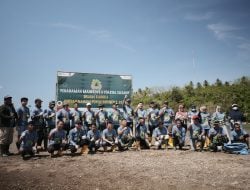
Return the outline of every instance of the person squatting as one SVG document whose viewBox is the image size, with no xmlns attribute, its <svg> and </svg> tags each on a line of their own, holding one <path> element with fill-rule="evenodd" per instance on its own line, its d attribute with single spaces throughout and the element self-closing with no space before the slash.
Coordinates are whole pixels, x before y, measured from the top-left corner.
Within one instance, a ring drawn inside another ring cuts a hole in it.
<svg viewBox="0 0 250 190">
<path fill-rule="evenodd" d="M 237 104 L 233 104 L 227 118 L 220 106 L 217 106 L 215 112 L 211 114 L 208 112 L 206 106 L 201 106 L 199 110 L 193 105 L 189 111 L 186 111 L 184 105 L 179 105 L 176 114 L 167 101 L 165 101 L 160 108 L 155 102 L 151 102 L 148 109 L 144 109 L 144 105 L 141 101 L 134 110 L 131 105 L 131 100 L 125 97 L 121 109 L 118 103 L 114 102 L 112 108 L 106 110 L 103 104 L 99 105 L 98 110 L 94 112 L 91 103 L 87 103 L 84 112 L 80 111 L 77 102 L 74 103 L 74 108 L 69 108 L 68 102 L 63 102 L 61 107 L 57 106 L 55 101 L 51 101 L 46 109 L 42 108 L 42 100 L 39 98 L 35 99 L 34 108 L 31 112 L 28 106 L 28 98 L 23 96 L 20 100 L 20 107 L 16 110 L 12 102 L 12 97 L 8 95 L 4 97 L 4 104 L 0 106 L 0 148 L 2 157 L 6 157 L 12 155 L 9 150 L 11 144 L 13 140 L 14 130 L 16 126 L 17 134 L 16 145 L 18 152 L 24 159 L 28 157 L 33 156 L 41 151 L 47 151 L 53 157 L 62 155 L 64 151 L 69 151 L 71 155 L 78 154 L 95 154 L 98 150 L 106 152 L 148 149 L 168 149 L 172 146 L 174 150 L 190 147 L 191 151 L 201 151 L 208 150 L 215 152 L 228 141 L 245 143 L 249 148 L 249 135 L 244 129 L 242 124 L 244 118 Z M 229 135 L 227 125 L 229 128 L 230 133 Z M 226 121 L 230 122 L 226 125 Z"/>
</svg>

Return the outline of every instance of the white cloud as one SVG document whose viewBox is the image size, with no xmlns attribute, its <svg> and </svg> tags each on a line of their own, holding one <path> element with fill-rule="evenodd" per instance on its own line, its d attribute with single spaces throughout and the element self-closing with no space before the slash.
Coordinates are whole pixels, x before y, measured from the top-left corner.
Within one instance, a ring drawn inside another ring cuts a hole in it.
<svg viewBox="0 0 250 190">
<path fill-rule="evenodd" d="M 109 43 L 117 47 L 127 50 L 131 52 L 136 52 L 136 50 L 132 47 L 129 45 L 114 38 L 111 32 L 107 30 L 91 30 L 93 31 L 89 31 L 89 34 L 93 36 L 94 36 L 94 37 L 97 41 Z"/>
<path fill-rule="evenodd" d="M 57 23 L 52 23 L 48 25 L 55 28 L 62 28 L 66 29 L 81 30 L 82 28 L 82 27 L 77 25 L 66 23 L 59 22 Z"/>
<path fill-rule="evenodd" d="M 238 45 L 238 49 L 239 48 L 243 50 L 248 51 L 250 52 L 250 43 L 246 43 L 248 42 L 244 43 L 240 43 L 242 44 Z"/>
<path fill-rule="evenodd" d="M 232 32 L 236 30 L 240 30 L 242 28 L 231 26 L 232 25 L 227 25 L 222 23 L 219 23 L 215 24 L 208 24 L 207 27 L 210 31 L 212 31 L 217 39 L 222 40 L 226 39 L 227 38 L 240 38 L 239 36 L 235 36 Z"/>
<path fill-rule="evenodd" d="M 89 32 L 96 40 L 105 41 L 112 41 L 112 36 L 111 32 L 110 32 L 106 30 L 90 30 Z"/>
<path fill-rule="evenodd" d="M 132 47 L 129 45 L 125 43 L 120 40 L 114 38 L 112 33 L 110 31 L 103 29 L 99 30 L 87 29 L 82 26 L 68 23 L 61 22 L 51 23 L 44 24 L 36 22 L 31 22 L 27 24 L 40 27 L 50 27 L 54 28 L 63 29 L 77 30 L 86 34 L 89 34 L 91 37 L 92 38 L 99 42 L 105 43 L 109 43 L 116 47 L 127 50 L 131 52 L 135 52 L 136 50 Z"/>
<path fill-rule="evenodd" d="M 208 12 L 204 14 L 195 14 L 189 13 L 186 15 L 185 15 L 184 19 L 186 20 L 195 21 L 199 21 L 208 20 L 212 18 L 213 16 L 213 12 Z"/>
</svg>

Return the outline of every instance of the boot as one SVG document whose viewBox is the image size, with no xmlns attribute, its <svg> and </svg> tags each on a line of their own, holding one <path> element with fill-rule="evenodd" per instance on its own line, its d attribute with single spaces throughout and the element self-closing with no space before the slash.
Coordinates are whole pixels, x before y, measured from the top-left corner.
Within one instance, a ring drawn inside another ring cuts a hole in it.
<svg viewBox="0 0 250 190">
<path fill-rule="evenodd" d="M 82 149 L 81 150 L 81 154 L 88 154 L 89 151 L 88 146 L 89 145 L 83 145 Z"/>
<path fill-rule="evenodd" d="M 152 137 L 148 137 L 149 145 L 151 148 L 152 144 Z"/>
<path fill-rule="evenodd" d="M 5 144 L 1 144 L 1 156 L 4 157 L 8 157 L 7 151 L 5 150 L 7 150 L 7 146 Z"/>
<path fill-rule="evenodd" d="M 112 145 L 111 148 L 111 152 L 115 152 L 115 150 L 117 146 L 116 145 Z"/>
<path fill-rule="evenodd" d="M 6 153 L 9 155 L 7 156 L 14 155 L 14 153 L 9 152 L 10 144 L 6 145 Z"/>
</svg>

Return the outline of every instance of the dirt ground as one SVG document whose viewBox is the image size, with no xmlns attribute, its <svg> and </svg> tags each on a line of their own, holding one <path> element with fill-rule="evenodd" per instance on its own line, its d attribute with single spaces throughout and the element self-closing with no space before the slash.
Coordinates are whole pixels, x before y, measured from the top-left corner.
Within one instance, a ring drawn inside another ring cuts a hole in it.
<svg viewBox="0 0 250 190">
<path fill-rule="evenodd" d="M 172 190 L 179 189 L 220 189 L 224 190 L 233 189 L 250 189 L 250 155 L 245 156 L 222 153 L 200 152 L 193 152 L 189 150 L 176 150 L 171 149 L 167 150 L 151 150 L 116 152 L 106 152 L 108 153 L 99 152 L 94 155 L 77 155 L 72 157 L 69 153 L 65 153 L 62 157 L 50 158 L 46 152 L 42 152 L 38 158 L 23 161 L 20 155 L 16 155 L 5 158 L 0 158 L 0 190 L 11 189 L 27 190 L 30 189 L 56 189 L 60 190 L 65 189 L 92 189 L 96 190 L 117 189 L 168 189 Z M 14 145 L 11 149 L 14 150 Z"/>
</svg>

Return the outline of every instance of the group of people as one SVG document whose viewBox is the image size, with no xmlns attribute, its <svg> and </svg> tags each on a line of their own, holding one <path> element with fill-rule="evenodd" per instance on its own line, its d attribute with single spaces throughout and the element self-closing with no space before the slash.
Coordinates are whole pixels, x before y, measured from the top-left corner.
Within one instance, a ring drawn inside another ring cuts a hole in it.
<svg viewBox="0 0 250 190">
<path fill-rule="evenodd" d="M 222 111 L 220 106 L 216 106 L 216 110 L 212 115 L 208 112 L 206 106 L 201 106 L 198 111 L 194 105 L 187 113 L 184 106 L 180 104 L 176 113 L 169 107 L 168 102 L 163 102 L 160 109 L 155 102 L 151 102 L 147 111 L 141 101 L 134 110 L 131 106 L 131 100 L 125 96 L 121 110 L 117 103 L 113 103 L 112 109 L 108 111 L 104 109 L 104 105 L 99 105 L 98 111 L 93 111 L 91 104 L 87 102 L 85 111 L 80 111 L 76 101 L 74 107 L 70 109 L 68 103 L 64 102 L 61 108 L 57 107 L 55 101 L 50 101 L 47 109 L 42 110 L 42 100 L 38 98 L 35 101 L 35 108 L 31 111 L 27 106 L 29 99 L 25 97 L 21 98 L 21 106 L 16 110 L 13 105 L 11 96 L 4 96 L 4 103 L 0 108 L 0 144 L 1 156 L 5 157 L 11 155 L 9 148 L 13 140 L 15 126 L 17 130 L 17 136 L 16 145 L 19 152 L 24 158 L 28 155 L 32 156 L 40 151 L 47 150 L 53 157 L 55 150 L 59 156 L 65 150 L 69 150 L 72 154 L 76 153 L 79 149 L 82 154 L 95 153 L 101 146 L 104 151 L 126 150 L 133 148 L 137 150 L 144 149 L 149 149 L 153 146 L 158 149 L 167 148 L 171 144 L 176 149 L 182 149 L 185 144 L 187 138 L 189 138 L 191 150 L 198 150 L 203 151 L 204 145 L 208 142 L 208 146 L 211 151 L 217 151 L 219 146 L 222 146 L 230 140 L 233 142 L 241 142 L 246 143 L 249 147 L 249 136 L 241 125 L 244 118 L 237 104 L 233 104 L 232 109 L 227 116 Z M 227 128 L 226 119 L 229 119 L 230 127 L 229 134 Z"/>
</svg>

